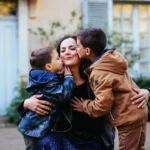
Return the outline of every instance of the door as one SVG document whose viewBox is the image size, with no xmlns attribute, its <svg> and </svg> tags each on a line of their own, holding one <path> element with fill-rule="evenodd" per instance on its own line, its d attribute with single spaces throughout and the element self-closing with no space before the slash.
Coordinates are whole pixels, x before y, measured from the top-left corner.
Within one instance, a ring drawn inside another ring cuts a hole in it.
<svg viewBox="0 0 150 150">
<path fill-rule="evenodd" d="M 6 113 L 6 109 L 10 104 L 11 101 L 15 94 L 14 89 L 17 83 L 17 62 L 18 58 L 17 43 L 17 24 L 16 17 L 12 16 L 13 17 L 0 17 L 0 84 L 1 82 L 0 89 L 0 115 L 4 115 Z"/>
</svg>

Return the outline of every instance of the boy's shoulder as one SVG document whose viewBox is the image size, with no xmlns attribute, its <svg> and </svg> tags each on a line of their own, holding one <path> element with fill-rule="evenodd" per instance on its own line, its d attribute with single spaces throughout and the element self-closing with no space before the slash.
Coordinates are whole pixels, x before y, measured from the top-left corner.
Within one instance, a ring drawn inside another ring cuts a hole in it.
<svg viewBox="0 0 150 150">
<path fill-rule="evenodd" d="M 26 88 L 27 90 L 35 88 L 33 89 L 35 89 L 39 87 L 42 87 L 47 84 L 51 82 L 51 83 L 56 82 L 60 81 L 59 80 L 59 78 L 56 74 L 43 70 L 31 70 L 29 74 L 29 83 L 28 83 Z"/>
<path fill-rule="evenodd" d="M 89 71 L 90 75 L 100 76 L 111 75 L 109 74 L 116 75 L 122 75 L 126 72 L 128 67 L 128 63 L 126 59 L 125 59 L 123 55 L 122 55 L 118 52 L 114 50 L 110 50 L 108 51 L 104 54 L 104 55 L 88 68 L 88 73 Z"/>
<path fill-rule="evenodd" d="M 57 74 L 44 70 L 31 70 L 29 74 L 29 78 L 39 82 L 46 82 L 48 80 L 52 80 L 54 78 L 58 78 Z"/>
</svg>

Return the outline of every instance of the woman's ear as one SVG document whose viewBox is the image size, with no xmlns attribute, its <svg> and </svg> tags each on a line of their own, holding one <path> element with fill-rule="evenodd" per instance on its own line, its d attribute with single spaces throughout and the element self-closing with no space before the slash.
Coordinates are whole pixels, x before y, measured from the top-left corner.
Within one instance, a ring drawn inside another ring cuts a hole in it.
<svg viewBox="0 0 150 150">
<path fill-rule="evenodd" d="M 52 69 L 52 65 L 49 63 L 45 65 L 45 69 L 48 71 L 51 71 Z"/>
</svg>

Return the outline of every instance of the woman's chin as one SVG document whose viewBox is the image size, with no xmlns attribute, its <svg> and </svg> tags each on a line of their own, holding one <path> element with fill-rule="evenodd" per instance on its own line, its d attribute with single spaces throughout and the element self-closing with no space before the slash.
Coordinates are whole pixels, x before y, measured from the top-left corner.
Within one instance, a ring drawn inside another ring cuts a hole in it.
<svg viewBox="0 0 150 150">
<path fill-rule="evenodd" d="M 80 66 L 80 60 L 76 60 L 78 61 L 67 61 L 63 62 L 65 66 L 69 67 L 73 66 L 77 66 L 75 65 L 79 66 L 78 65 Z"/>
<path fill-rule="evenodd" d="M 70 67 L 74 65 L 75 64 L 70 63 L 66 63 L 64 64 L 66 67 Z"/>
</svg>

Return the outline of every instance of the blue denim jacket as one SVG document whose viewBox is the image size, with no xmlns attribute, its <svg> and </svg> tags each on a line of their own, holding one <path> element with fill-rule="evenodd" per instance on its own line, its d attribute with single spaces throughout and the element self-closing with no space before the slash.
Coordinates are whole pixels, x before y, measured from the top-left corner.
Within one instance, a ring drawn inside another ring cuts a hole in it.
<svg viewBox="0 0 150 150">
<path fill-rule="evenodd" d="M 19 124 L 18 129 L 22 134 L 27 135 L 33 137 L 42 137 L 49 131 L 53 130 L 58 119 L 59 119 L 59 115 L 61 115 L 61 110 L 60 112 L 61 104 L 62 104 L 70 99 L 72 90 L 74 89 L 75 85 L 73 78 L 71 75 L 67 75 L 64 77 L 63 84 L 60 79 L 56 74 L 43 70 L 31 70 L 29 74 L 29 82 L 26 88 L 26 89 L 29 93 L 29 97 L 30 97 L 36 94 L 37 95 L 42 94 L 45 96 L 41 99 L 44 99 L 50 102 L 52 102 L 52 110 L 47 115 L 41 116 L 31 111 L 27 111 L 27 112 Z"/>
</svg>

